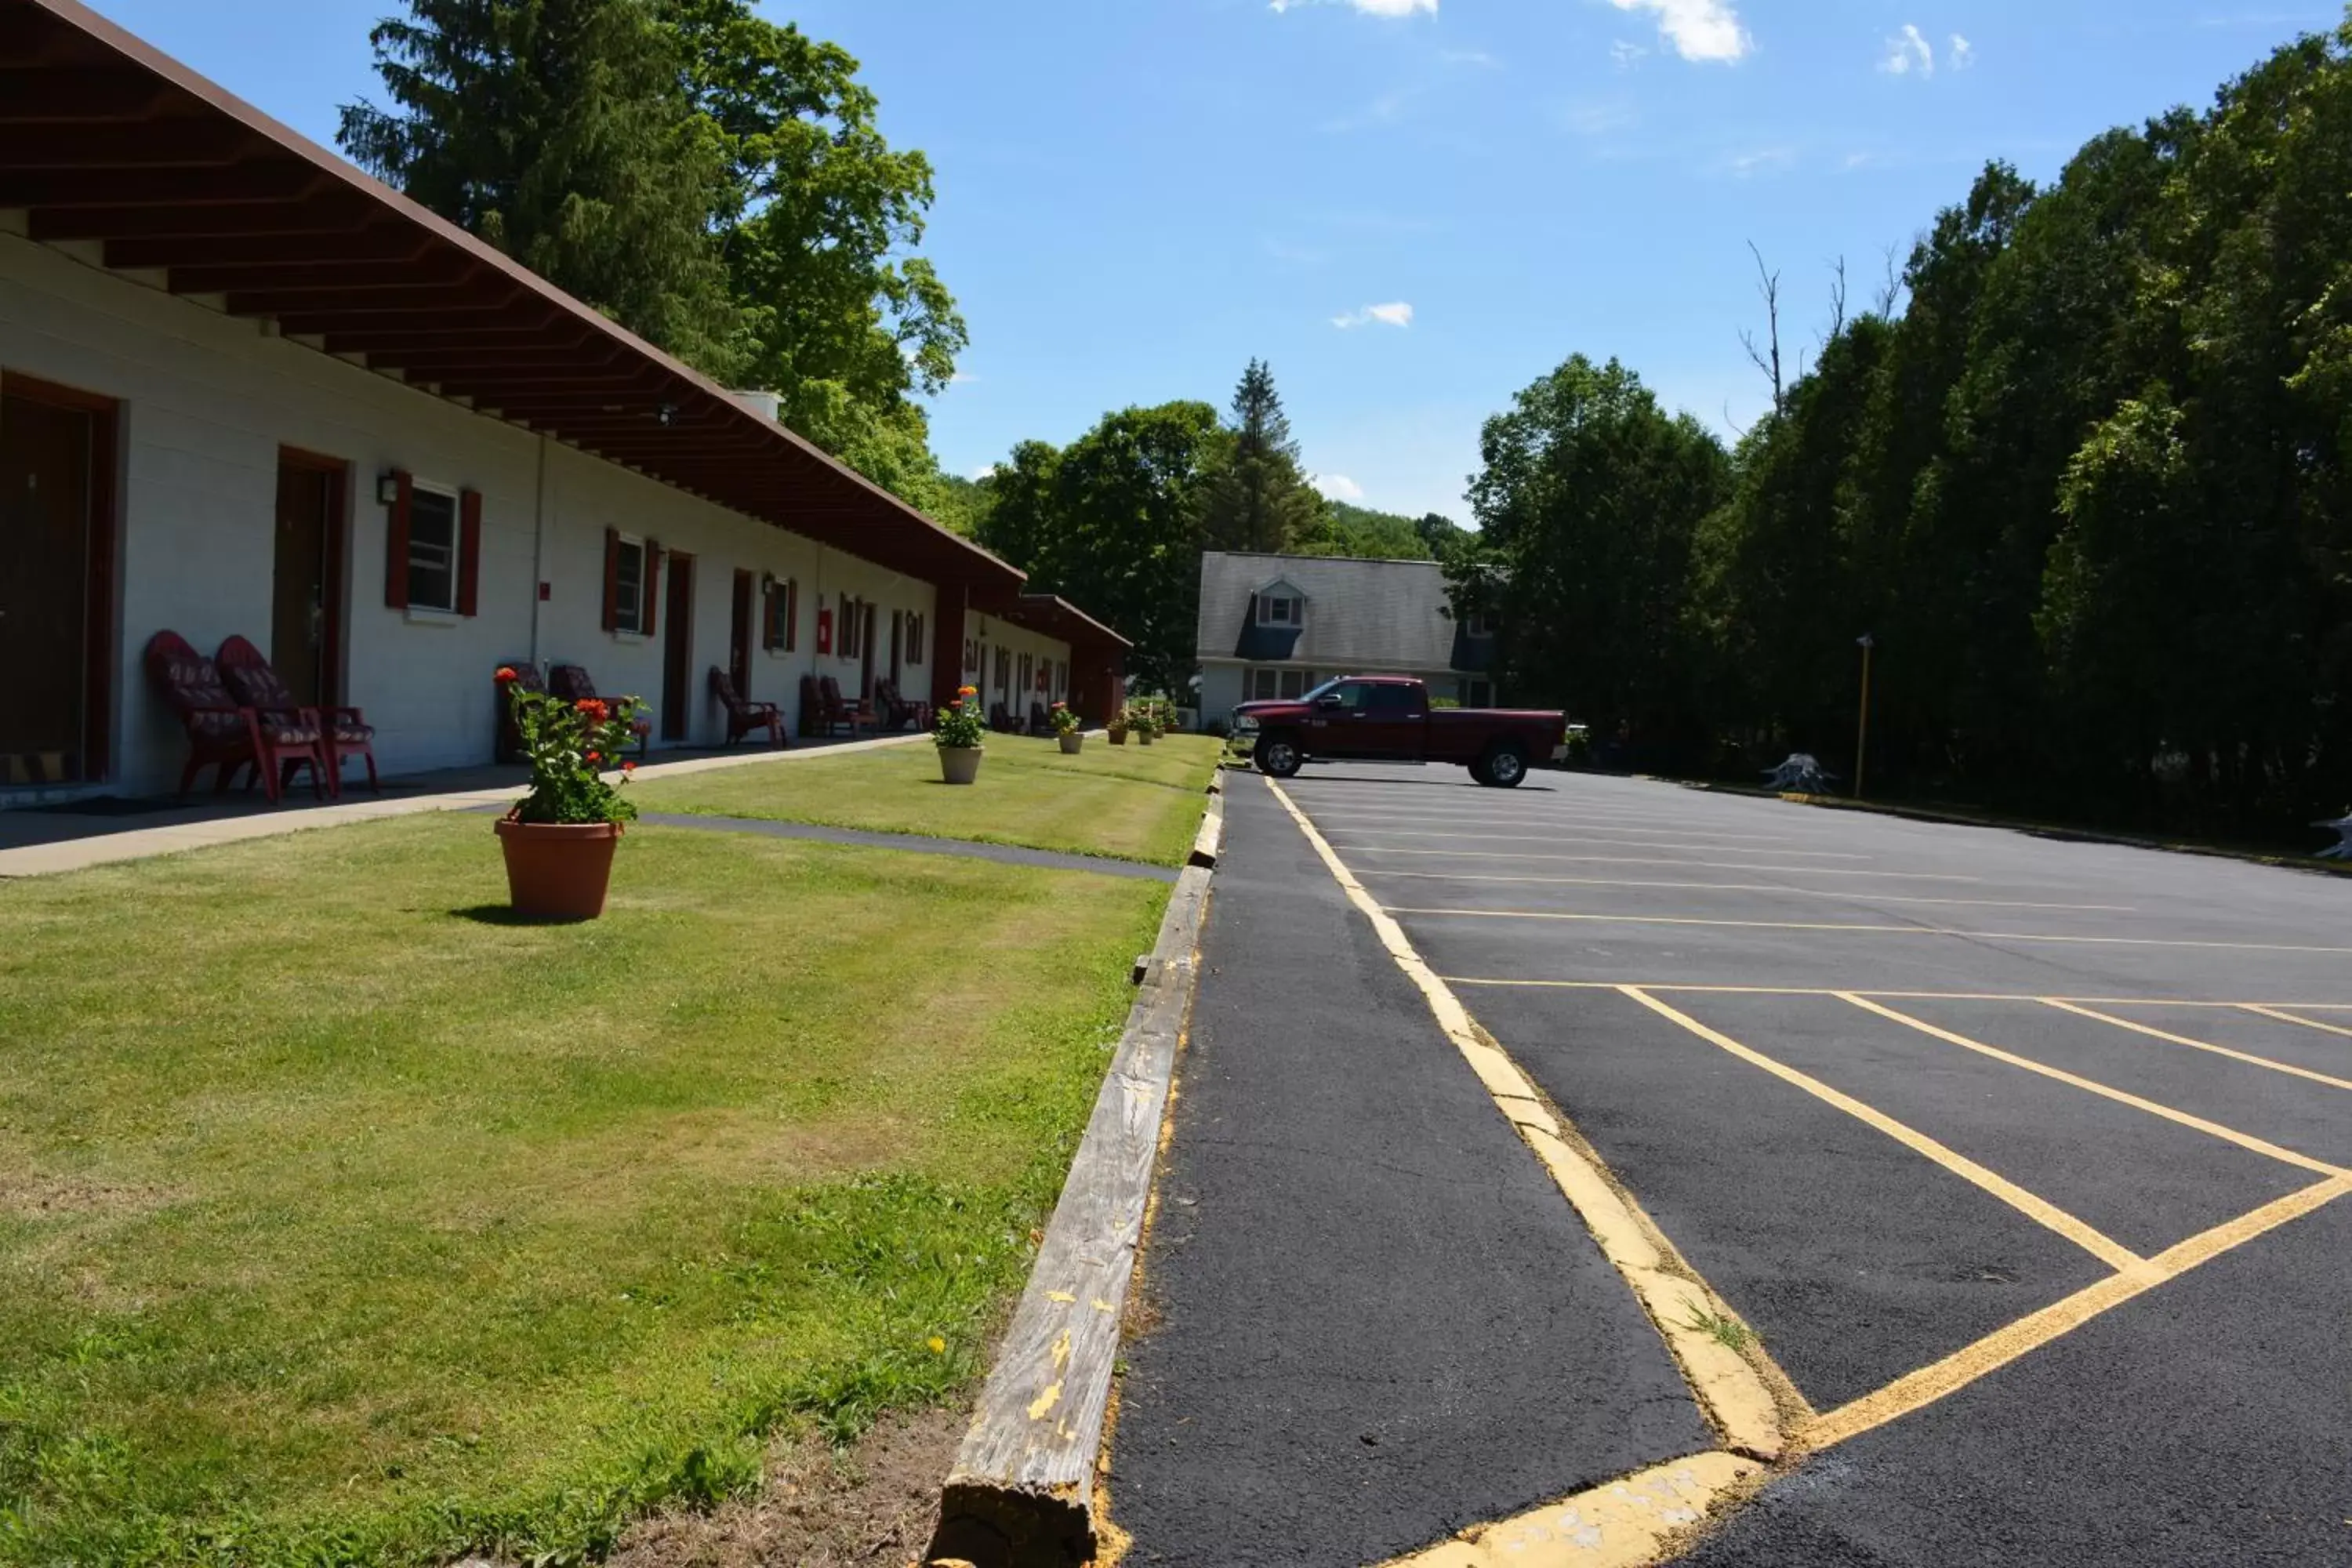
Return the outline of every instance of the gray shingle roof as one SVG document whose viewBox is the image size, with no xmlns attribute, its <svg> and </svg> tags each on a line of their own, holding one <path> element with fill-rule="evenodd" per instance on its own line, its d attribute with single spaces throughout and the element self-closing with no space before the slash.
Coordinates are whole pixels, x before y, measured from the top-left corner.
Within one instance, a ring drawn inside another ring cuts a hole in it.
<svg viewBox="0 0 2352 1568">
<path fill-rule="evenodd" d="M 1291 659 L 1331 674 L 1447 669 L 1454 651 L 1455 626 L 1444 613 L 1446 599 L 1442 570 L 1433 563 L 1210 552 L 1202 555 L 1197 657 L 1234 658 L 1244 637 L 1253 594 L 1278 580 L 1292 584 L 1306 596 L 1305 628 Z"/>
</svg>

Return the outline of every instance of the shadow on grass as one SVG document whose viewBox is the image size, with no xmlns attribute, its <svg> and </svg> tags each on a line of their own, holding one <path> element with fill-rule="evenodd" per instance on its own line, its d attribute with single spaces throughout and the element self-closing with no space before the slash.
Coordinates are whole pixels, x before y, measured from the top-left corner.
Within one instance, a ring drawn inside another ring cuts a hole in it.
<svg viewBox="0 0 2352 1568">
<path fill-rule="evenodd" d="M 448 910 L 453 917 L 486 925 L 506 927 L 561 926 L 585 923 L 584 920 L 566 917 L 540 917 L 527 915 L 506 904 L 481 904 Z"/>
</svg>

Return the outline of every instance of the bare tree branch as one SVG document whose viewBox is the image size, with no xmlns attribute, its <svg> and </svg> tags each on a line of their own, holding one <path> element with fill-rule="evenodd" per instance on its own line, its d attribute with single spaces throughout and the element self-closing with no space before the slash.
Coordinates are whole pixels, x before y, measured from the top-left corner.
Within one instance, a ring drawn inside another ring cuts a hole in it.
<svg viewBox="0 0 2352 1568">
<path fill-rule="evenodd" d="M 1823 347 L 1842 333 L 1847 319 L 1848 287 L 1846 260 L 1841 254 L 1832 264 L 1833 278 L 1831 291 L 1832 313 L 1829 330 L 1823 340 Z"/>
<path fill-rule="evenodd" d="M 1883 248 L 1884 276 L 1882 284 L 1874 300 L 1874 313 L 1884 319 L 1891 319 L 1902 288 L 1900 273 L 1897 265 L 1898 247 L 1891 244 Z"/>
<path fill-rule="evenodd" d="M 1766 304 L 1768 320 L 1767 346 L 1759 346 L 1752 331 L 1742 329 L 1739 339 L 1752 363 L 1766 378 L 1771 388 L 1773 411 L 1777 416 L 1783 411 L 1785 395 L 1779 323 L 1780 273 L 1770 270 L 1752 239 L 1748 245 L 1755 259 L 1759 277 L 1759 291 Z"/>
</svg>

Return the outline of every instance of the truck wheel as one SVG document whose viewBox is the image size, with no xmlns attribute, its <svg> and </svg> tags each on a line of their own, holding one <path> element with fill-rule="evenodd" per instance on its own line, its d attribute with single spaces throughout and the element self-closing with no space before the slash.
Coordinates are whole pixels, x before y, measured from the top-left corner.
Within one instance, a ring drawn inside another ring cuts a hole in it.
<svg viewBox="0 0 2352 1568">
<path fill-rule="evenodd" d="M 1473 760 L 1466 764 L 1466 770 L 1475 783 L 1480 785 L 1491 787 L 1493 783 L 1486 773 L 1486 759 L 1483 755 Z"/>
<path fill-rule="evenodd" d="M 1503 742 L 1491 749 L 1483 759 L 1484 782 L 1494 787 L 1515 788 L 1523 781 L 1527 772 L 1525 755 L 1515 742 Z"/>
<path fill-rule="evenodd" d="M 1261 736 L 1254 749 L 1254 761 L 1259 771 L 1273 778 L 1286 779 L 1295 776 L 1303 766 L 1304 757 L 1295 738 L 1285 734 L 1276 733 Z"/>
</svg>

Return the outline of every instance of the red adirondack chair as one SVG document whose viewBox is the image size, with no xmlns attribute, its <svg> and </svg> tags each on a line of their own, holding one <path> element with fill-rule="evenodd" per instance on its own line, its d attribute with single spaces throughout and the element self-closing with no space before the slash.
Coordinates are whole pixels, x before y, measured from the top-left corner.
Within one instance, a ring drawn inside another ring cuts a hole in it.
<svg viewBox="0 0 2352 1568">
<path fill-rule="evenodd" d="M 143 657 L 150 679 L 184 728 L 190 749 L 177 792 L 184 796 L 205 765 L 216 768 L 215 793 L 226 793 L 237 773 L 250 766 L 260 779 L 268 800 L 277 803 L 292 767 L 307 761 L 311 766 L 314 792 L 323 788 L 324 768 L 318 727 L 300 714 L 262 713 L 232 699 L 215 661 L 202 656 L 178 634 L 165 629 L 152 637 Z"/>
<path fill-rule="evenodd" d="M 343 760 L 353 755 L 363 760 L 371 791 L 382 793 L 372 746 L 374 731 L 357 707 L 333 705 L 313 708 L 301 706 L 256 646 L 241 636 L 232 636 L 222 643 L 215 658 L 224 682 L 239 702 L 263 715 L 305 714 L 317 729 L 329 794 L 340 797 Z"/>
<path fill-rule="evenodd" d="M 573 664 L 552 665 L 548 673 L 548 692 L 560 700 L 573 703 L 596 699 L 599 695 L 585 668 Z M 641 712 L 631 721 L 637 742 L 637 752 L 641 759 L 648 756 L 653 725 L 652 718 Z"/>
<path fill-rule="evenodd" d="M 739 741 L 761 730 L 768 731 L 772 747 L 782 748 L 787 744 L 782 712 L 775 703 L 745 700 L 737 691 L 730 673 L 717 666 L 709 670 L 709 688 L 728 714 L 728 745 L 731 746 Z"/>
<path fill-rule="evenodd" d="M 884 727 L 894 731 L 911 725 L 918 730 L 928 728 L 929 710 L 927 703 L 903 699 L 895 682 L 878 679 L 875 688 L 875 701 Z"/>
<path fill-rule="evenodd" d="M 828 731 L 835 724 L 846 726 L 854 739 L 861 730 L 871 731 L 878 728 L 878 717 L 871 706 L 862 699 L 853 702 L 845 699 L 836 679 L 828 676 L 819 678 L 818 686 L 821 703 L 826 717 Z"/>
</svg>

